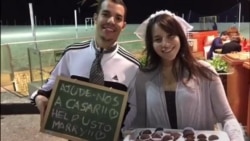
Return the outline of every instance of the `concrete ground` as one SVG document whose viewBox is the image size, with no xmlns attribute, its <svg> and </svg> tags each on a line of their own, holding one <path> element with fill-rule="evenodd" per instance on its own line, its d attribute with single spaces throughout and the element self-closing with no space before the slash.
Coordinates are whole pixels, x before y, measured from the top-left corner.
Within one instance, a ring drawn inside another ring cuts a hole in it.
<svg viewBox="0 0 250 141">
<path fill-rule="evenodd" d="M 1 90 L 1 141 L 67 141 L 67 140 L 39 132 L 40 126 L 40 116 L 36 110 L 37 109 L 31 109 L 35 106 L 30 105 L 29 101 L 27 97 L 20 97 L 14 94 L 8 92 L 2 89 Z"/>
<path fill-rule="evenodd" d="M 15 94 L 9 92 L 3 89 L 1 89 L 1 141 L 66 141 L 68 140 L 64 139 L 53 136 L 43 133 L 40 132 L 40 116 L 37 110 L 34 106 L 30 104 L 28 98 L 26 97 L 21 97 Z M 245 141 L 250 141 L 249 137 L 245 137 Z"/>
</svg>

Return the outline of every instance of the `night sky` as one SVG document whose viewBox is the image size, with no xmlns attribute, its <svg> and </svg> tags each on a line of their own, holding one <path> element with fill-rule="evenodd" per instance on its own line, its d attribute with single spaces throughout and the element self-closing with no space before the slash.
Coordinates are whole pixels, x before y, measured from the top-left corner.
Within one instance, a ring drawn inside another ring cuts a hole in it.
<svg viewBox="0 0 250 141">
<path fill-rule="evenodd" d="M 79 24 L 84 23 L 84 17 L 91 17 L 95 11 L 95 7 L 91 7 L 89 6 L 95 2 L 95 0 L 88 0 L 85 4 L 81 6 L 78 2 L 80 0 L 1 0 L 1 20 L 2 24 L 15 24 L 30 24 L 29 9 L 28 3 L 32 1 L 33 7 L 34 15 L 36 15 L 37 21 L 41 24 L 48 22 L 50 16 L 55 24 L 73 24 L 74 18 L 74 9 L 78 10 L 78 14 Z M 127 23 L 140 23 L 152 13 L 158 10 L 167 9 L 179 15 L 183 14 L 188 15 L 189 10 L 205 15 L 213 15 L 221 12 L 226 10 L 233 6 L 239 2 L 241 2 L 242 6 L 242 15 L 244 15 L 244 21 L 250 21 L 249 14 L 250 0 L 187 0 L 124 0 L 128 8 L 128 12 Z"/>
</svg>

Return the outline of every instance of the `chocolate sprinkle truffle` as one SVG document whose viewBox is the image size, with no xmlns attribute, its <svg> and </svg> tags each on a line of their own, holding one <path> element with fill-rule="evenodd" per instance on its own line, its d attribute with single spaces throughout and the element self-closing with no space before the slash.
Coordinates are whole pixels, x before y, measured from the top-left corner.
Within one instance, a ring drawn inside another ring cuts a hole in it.
<svg viewBox="0 0 250 141">
<path fill-rule="evenodd" d="M 142 130 L 139 134 L 139 135 L 146 134 L 152 134 L 151 130 Z"/>
<path fill-rule="evenodd" d="M 194 141 L 196 140 L 188 138 L 184 141 Z"/>
<path fill-rule="evenodd" d="M 198 139 L 198 141 L 207 141 L 207 139 L 205 139 L 201 138 L 203 139 Z"/>
<path fill-rule="evenodd" d="M 173 139 L 170 135 L 165 135 L 162 139 L 162 141 L 169 141 Z"/>
<path fill-rule="evenodd" d="M 183 131 L 183 137 L 185 138 L 189 137 L 194 136 L 194 131 L 192 130 L 187 129 Z"/>
<path fill-rule="evenodd" d="M 210 135 L 208 138 L 209 141 L 218 140 L 220 138 L 216 135 Z"/>
<path fill-rule="evenodd" d="M 149 139 L 150 137 L 150 135 L 148 134 L 142 134 L 140 137 L 140 139 Z"/>
<path fill-rule="evenodd" d="M 161 134 L 156 132 L 152 134 L 151 137 L 154 138 L 161 138 Z"/>
<path fill-rule="evenodd" d="M 202 134 L 200 134 L 196 137 L 199 139 L 206 139 L 207 138 L 206 135 Z"/>
<path fill-rule="evenodd" d="M 174 140 L 178 140 L 176 139 L 180 138 L 181 134 L 177 132 L 173 132 L 169 134 L 174 137 Z"/>
</svg>

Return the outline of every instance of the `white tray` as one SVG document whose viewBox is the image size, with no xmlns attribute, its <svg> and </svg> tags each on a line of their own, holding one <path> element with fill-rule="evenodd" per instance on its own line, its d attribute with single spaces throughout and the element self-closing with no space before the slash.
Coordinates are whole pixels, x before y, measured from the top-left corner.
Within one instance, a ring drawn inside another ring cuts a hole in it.
<svg viewBox="0 0 250 141">
<path fill-rule="evenodd" d="M 207 136 L 207 140 L 210 135 L 216 135 L 220 138 L 219 139 L 215 141 L 230 141 L 230 140 L 226 132 L 222 131 L 205 130 L 195 130 L 195 137 L 196 137 L 194 141 L 198 141 L 197 136 L 198 135 L 202 133 L 203 134 Z M 152 134 L 155 130 L 155 128 L 137 128 L 139 129 L 128 130 L 130 131 L 125 131 L 124 134 L 126 134 L 126 135 L 123 141 L 135 141 L 136 139 L 136 138 L 142 130 L 146 130 L 147 129 L 152 131 Z M 178 140 L 175 141 L 185 141 L 185 140 L 182 136 L 183 136 L 182 132 L 183 130 L 168 129 L 164 129 L 164 131 L 177 132 L 181 134 L 181 136 Z"/>
</svg>

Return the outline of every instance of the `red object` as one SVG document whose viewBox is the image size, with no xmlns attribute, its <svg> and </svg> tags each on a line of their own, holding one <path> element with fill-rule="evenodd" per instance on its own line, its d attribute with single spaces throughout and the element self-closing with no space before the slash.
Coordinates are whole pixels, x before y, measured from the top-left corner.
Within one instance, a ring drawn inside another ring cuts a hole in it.
<svg viewBox="0 0 250 141">
<path fill-rule="evenodd" d="M 249 85 L 249 90 L 248 103 L 248 113 L 247 126 L 247 131 L 250 136 L 250 83 Z"/>
<path fill-rule="evenodd" d="M 250 80 L 249 78 L 250 74 L 250 70 L 248 69 L 244 66 L 245 62 L 245 60 L 239 60 L 237 56 L 239 55 L 228 53 L 230 54 L 223 55 L 222 58 L 224 60 L 231 66 L 232 66 L 234 71 L 232 74 L 228 75 L 227 74 L 226 90 L 228 101 L 238 121 L 244 126 L 248 125 L 247 124 L 248 112 L 249 111 L 248 108 L 249 88 Z"/>
<path fill-rule="evenodd" d="M 214 37 L 218 37 L 219 36 L 219 32 L 216 30 L 202 30 L 198 31 L 199 30 L 195 31 L 191 31 L 189 34 L 189 38 L 192 39 L 197 39 L 197 52 L 204 52 L 205 41 L 206 41 L 207 36 L 215 35 L 214 36 Z"/>
<path fill-rule="evenodd" d="M 244 48 L 247 44 L 247 40 L 245 38 L 242 43 L 242 44 Z"/>
<path fill-rule="evenodd" d="M 245 38 L 241 43 L 242 47 L 242 51 L 250 51 L 250 41 L 248 39 L 248 42 Z"/>
</svg>

